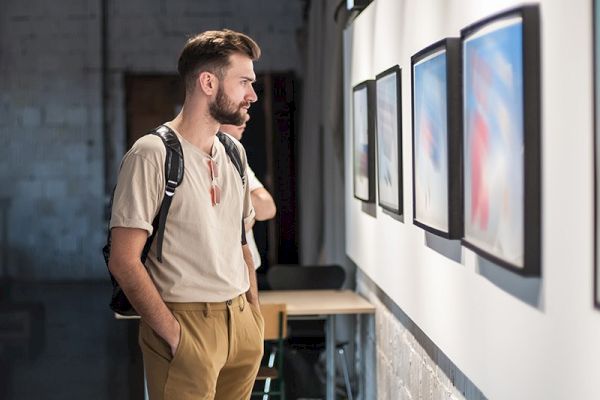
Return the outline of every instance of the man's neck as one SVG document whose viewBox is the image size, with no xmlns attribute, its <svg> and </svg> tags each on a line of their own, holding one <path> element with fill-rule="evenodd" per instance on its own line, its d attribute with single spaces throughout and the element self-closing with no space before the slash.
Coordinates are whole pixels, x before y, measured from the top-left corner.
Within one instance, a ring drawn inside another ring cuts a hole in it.
<svg viewBox="0 0 600 400">
<path fill-rule="evenodd" d="M 215 136 L 218 131 L 220 124 L 211 117 L 206 107 L 186 101 L 181 111 L 170 123 L 173 128 L 189 142 L 207 154 L 211 154 Z"/>
</svg>

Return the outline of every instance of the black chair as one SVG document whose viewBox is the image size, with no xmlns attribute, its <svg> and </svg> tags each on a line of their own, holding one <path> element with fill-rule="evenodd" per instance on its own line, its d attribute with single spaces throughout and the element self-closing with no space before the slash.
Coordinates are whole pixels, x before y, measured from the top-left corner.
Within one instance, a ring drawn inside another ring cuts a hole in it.
<svg viewBox="0 0 600 400">
<path fill-rule="evenodd" d="M 289 265 L 274 265 L 267 271 L 267 280 L 270 287 L 274 290 L 308 290 L 331 289 L 341 289 L 345 280 L 345 271 L 340 265 L 309 266 Z"/>
<path fill-rule="evenodd" d="M 321 265 L 317 266 L 303 265 L 273 265 L 267 272 L 267 282 L 272 290 L 314 290 L 341 289 L 344 283 L 346 274 L 344 269 L 338 265 Z M 343 375 L 347 398 L 350 400 L 354 399 L 349 378 L 349 369 L 345 353 L 346 342 L 336 344 L 336 351 L 342 362 Z M 288 321 L 290 328 L 287 336 L 313 336 L 316 329 L 310 329 L 309 321 Z M 323 326 L 319 325 L 318 332 L 323 333 Z"/>
</svg>

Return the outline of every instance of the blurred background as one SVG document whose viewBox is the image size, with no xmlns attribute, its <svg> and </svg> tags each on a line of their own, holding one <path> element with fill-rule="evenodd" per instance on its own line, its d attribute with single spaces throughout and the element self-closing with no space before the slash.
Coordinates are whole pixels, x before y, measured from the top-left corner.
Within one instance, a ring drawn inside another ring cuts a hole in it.
<svg viewBox="0 0 600 400">
<path fill-rule="evenodd" d="M 238 1 L 234 0 L 84 0 L 30 1 L 2 0 L 0 8 L 0 269 L 0 399 L 139 399 L 142 393 L 142 367 L 137 342 L 137 321 L 115 321 L 108 307 L 111 284 L 100 252 L 106 237 L 109 200 L 122 156 L 139 136 L 175 115 L 183 100 L 182 86 L 175 72 L 180 50 L 189 36 L 208 29 L 229 28 L 247 33 L 261 45 L 263 55 L 255 65 L 259 101 L 251 108 L 251 117 L 243 141 L 256 174 L 274 196 L 278 209 L 276 219 L 255 225 L 255 234 L 264 264 L 259 271 L 260 288 L 266 289 L 264 275 L 271 265 L 337 263 L 345 267 L 352 283 L 353 268 L 345 256 L 344 245 L 341 33 L 349 15 L 341 1 L 279 0 Z M 353 334 L 341 322 L 342 336 Z"/>
</svg>

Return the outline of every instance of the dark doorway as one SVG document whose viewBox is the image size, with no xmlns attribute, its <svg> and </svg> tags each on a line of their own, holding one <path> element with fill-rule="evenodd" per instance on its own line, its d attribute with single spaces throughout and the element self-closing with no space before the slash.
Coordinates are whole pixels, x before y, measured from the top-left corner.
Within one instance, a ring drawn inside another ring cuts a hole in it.
<svg viewBox="0 0 600 400">
<path fill-rule="evenodd" d="M 185 93 L 184 88 L 177 75 L 141 74 L 126 74 L 125 79 L 126 113 L 126 149 L 130 148 L 137 139 L 155 127 L 173 118 L 179 111 L 179 107 L 183 102 Z"/>
</svg>

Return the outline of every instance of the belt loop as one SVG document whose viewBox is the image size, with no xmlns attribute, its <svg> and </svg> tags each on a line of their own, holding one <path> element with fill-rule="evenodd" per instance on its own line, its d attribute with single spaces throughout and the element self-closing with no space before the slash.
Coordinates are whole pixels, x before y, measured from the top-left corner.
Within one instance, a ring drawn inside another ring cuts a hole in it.
<svg viewBox="0 0 600 400">
<path fill-rule="evenodd" d="M 240 311 L 244 311 L 245 305 L 245 299 L 244 294 L 242 294 L 239 296 L 240 300 Z"/>
<path fill-rule="evenodd" d="M 210 315 L 210 303 L 206 302 L 208 303 L 205 303 L 205 307 L 206 306 L 204 311 L 204 315 L 207 319 Z"/>
</svg>

